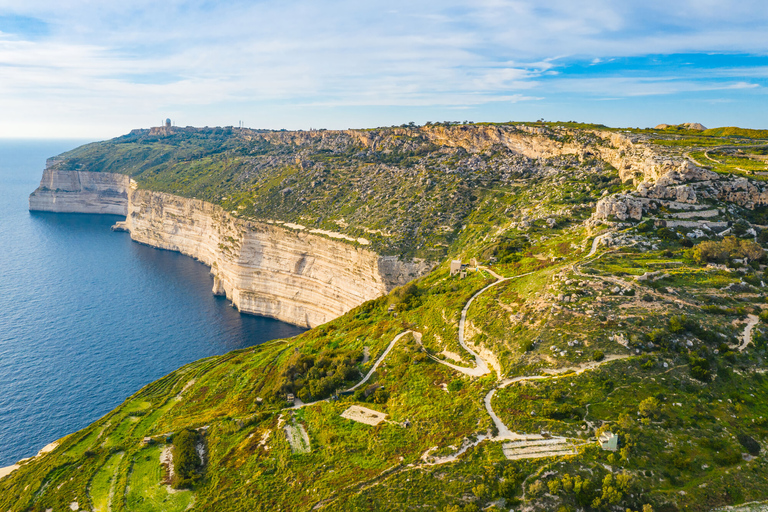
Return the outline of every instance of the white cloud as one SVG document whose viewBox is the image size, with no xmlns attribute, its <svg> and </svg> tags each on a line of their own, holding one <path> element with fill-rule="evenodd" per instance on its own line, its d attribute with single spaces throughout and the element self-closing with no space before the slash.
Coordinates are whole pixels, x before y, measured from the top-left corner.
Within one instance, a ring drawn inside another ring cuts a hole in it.
<svg viewBox="0 0 768 512">
<path fill-rule="evenodd" d="M 149 0 L 121 2 L 70 0 L 65 2 L 0 0 L 0 15 L 40 18 L 49 28 L 47 37 L 26 38 L 24 34 L 0 33 L 0 135 L 17 133 L 20 120 L 13 117 L 32 114 L 54 127 L 73 122 L 71 116 L 86 116 L 96 129 L 124 131 L 142 119 L 162 118 L 165 112 L 177 112 L 195 120 L 204 119 L 217 107 L 229 116 L 260 113 L 265 103 L 362 108 L 379 106 L 454 107 L 503 102 L 525 102 L 566 91 L 585 95 L 614 97 L 664 95 L 683 91 L 755 89 L 768 74 L 763 67 L 713 69 L 710 77 L 603 78 L 567 76 L 562 65 L 576 58 L 599 67 L 615 58 L 684 52 L 731 52 L 763 53 L 768 46 L 768 15 L 759 1 L 728 2 L 705 0 L 660 1 L 564 0 L 482 0 L 476 1 L 374 2 L 287 0 L 282 2 Z"/>
</svg>

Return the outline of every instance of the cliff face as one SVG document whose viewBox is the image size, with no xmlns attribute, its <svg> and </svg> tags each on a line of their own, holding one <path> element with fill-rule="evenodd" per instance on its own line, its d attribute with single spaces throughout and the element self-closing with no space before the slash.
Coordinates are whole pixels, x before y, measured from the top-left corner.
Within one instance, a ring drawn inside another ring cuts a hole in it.
<svg viewBox="0 0 768 512">
<path fill-rule="evenodd" d="M 213 293 L 226 295 L 240 311 L 267 316 L 305 327 L 313 327 L 331 320 L 362 303 L 375 298 L 429 271 L 432 265 L 421 261 L 405 262 L 393 257 L 382 257 L 371 251 L 301 231 L 296 231 L 266 223 L 237 219 L 219 207 L 203 201 L 133 188 L 129 194 L 127 221 L 118 224 L 118 228 L 129 230 L 133 240 L 156 247 L 177 251 L 195 258 L 210 266 L 214 278 Z"/>
<path fill-rule="evenodd" d="M 127 215 L 128 191 L 130 180 L 128 176 L 119 174 L 99 173 L 80 171 L 63 171 L 46 168 L 39 186 L 29 197 L 29 209 L 33 211 Z"/>
<path fill-rule="evenodd" d="M 213 293 L 226 295 L 240 311 L 267 316 L 305 327 L 313 327 L 337 317 L 364 302 L 378 297 L 394 288 L 428 272 L 432 265 L 420 260 L 402 261 L 395 257 L 383 257 L 371 251 L 303 231 L 298 231 L 267 223 L 242 220 L 234 217 L 219 207 L 203 201 L 139 189 L 124 175 L 46 169 L 40 187 L 30 197 L 30 210 L 119 214 L 127 216 L 126 221 L 118 223 L 117 228 L 129 231 L 133 240 L 156 247 L 180 252 L 197 259 L 209 266 L 214 277 Z"/>
</svg>

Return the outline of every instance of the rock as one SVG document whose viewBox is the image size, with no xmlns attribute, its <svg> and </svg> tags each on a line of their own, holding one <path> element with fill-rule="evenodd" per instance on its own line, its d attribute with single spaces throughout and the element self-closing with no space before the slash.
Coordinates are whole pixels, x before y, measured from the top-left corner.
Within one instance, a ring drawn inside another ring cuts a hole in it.
<svg viewBox="0 0 768 512">
<path fill-rule="evenodd" d="M 641 201 L 627 194 L 618 194 L 601 198 L 597 203 L 595 212 L 592 216 L 596 219 L 607 220 L 614 218 L 624 221 L 629 219 L 638 220 L 642 219 L 643 209 L 643 205 Z"/>
<path fill-rule="evenodd" d="M 126 215 L 128 200 L 128 192 L 131 180 L 127 175 L 80 171 L 62 171 L 49 168 L 45 168 L 40 185 L 29 197 L 29 210 L 34 211 L 44 211 L 68 213 L 86 213 Z"/>
<path fill-rule="evenodd" d="M 227 296 L 240 311 L 274 318 L 300 326 L 311 327 L 330 321 L 362 303 L 375 298 L 431 270 L 432 264 L 422 260 L 401 260 L 393 256 L 381 256 L 362 247 L 309 232 L 297 225 L 292 229 L 264 222 L 250 221 L 235 217 L 211 203 L 137 188 L 126 176 L 108 173 L 64 172 L 46 169 L 41 186 L 30 198 L 30 208 L 95 213 L 119 213 L 127 216 L 119 228 L 129 231 L 133 240 L 162 249 L 177 251 L 194 258 L 209 266 L 214 277 L 212 293 Z"/>
</svg>

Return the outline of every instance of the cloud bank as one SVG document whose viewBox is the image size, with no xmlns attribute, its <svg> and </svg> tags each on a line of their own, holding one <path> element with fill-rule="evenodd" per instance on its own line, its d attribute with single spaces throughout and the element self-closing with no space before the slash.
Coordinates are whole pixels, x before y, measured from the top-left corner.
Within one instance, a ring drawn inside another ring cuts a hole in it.
<svg viewBox="0 0 768 512">
<path fill-rule="evenodd" d="M 0 1 L 0 136 L 113 136 L 135 127 L 155 125 L 167 115 L 184 125 L 235 125 L 241 120 L 252 127 L 287 128 L 370 126 L 415 121 L 454 119 L 470 115 L 479 120 L 570 118 L 627 125 L 662 122 L 700 121 L 705 123 L 754 125 L 766 117 L 765 86 L 768 79 L 768 13 L 758 1 L 559 1 L 482 0 L 471 2 L 231 1 L 136 1 L 119 3 L 73 0 L 66 2 Z"/>
</svg>

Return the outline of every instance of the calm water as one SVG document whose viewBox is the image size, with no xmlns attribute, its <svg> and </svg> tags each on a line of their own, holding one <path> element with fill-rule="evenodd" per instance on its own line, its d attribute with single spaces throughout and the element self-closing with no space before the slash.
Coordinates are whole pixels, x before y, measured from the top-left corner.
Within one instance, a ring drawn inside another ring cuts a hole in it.
<svg viewBox="0 0 768 512">
<path fill-rule="evenodd" d="M 239 314 L 228 302 L 211 294 L 212 281 L 207 267 L 185 256 L 132 243 L 127 234 L 110 232 L 110 226 L 121 217 L 75 214 L 28 213 L 27 196 L 38 185 L 46 158 L 79 145 L 81 141 L 30 142 L 0 141 L 0 467 L 35 454 L 41 447 L 96 420 L 146 384 L 193 360 L 300 333 L 302 329 L 274 320 Z"/>
</svg>

